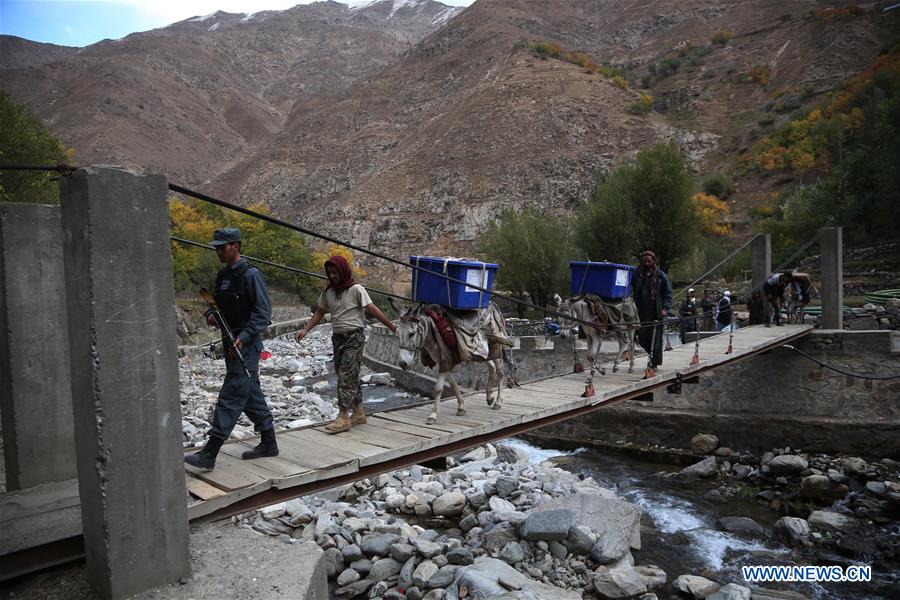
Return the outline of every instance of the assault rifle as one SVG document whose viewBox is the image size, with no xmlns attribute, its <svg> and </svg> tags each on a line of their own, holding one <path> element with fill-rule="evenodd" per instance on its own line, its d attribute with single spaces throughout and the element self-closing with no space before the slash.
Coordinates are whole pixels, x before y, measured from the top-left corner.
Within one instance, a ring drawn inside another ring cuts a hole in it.
<svg viewBox="0 0 900 600">
<path fill-rule="evenodd" d="M 244 371 L 248 378 L 252 378 L 246 367 L 243 357 L 240 350 L 236 344 L 236 340 L 231 330 L 219 309 L 212 293 L 207 288 L 202 288 L 198 291 L 200 295 L 208 305 L 216 322 L 223 335 L 223 340 L 229 344 L 231 348 L 224 348 L 225 352 L 233 351 L 240 362 Z"/>
</svg>

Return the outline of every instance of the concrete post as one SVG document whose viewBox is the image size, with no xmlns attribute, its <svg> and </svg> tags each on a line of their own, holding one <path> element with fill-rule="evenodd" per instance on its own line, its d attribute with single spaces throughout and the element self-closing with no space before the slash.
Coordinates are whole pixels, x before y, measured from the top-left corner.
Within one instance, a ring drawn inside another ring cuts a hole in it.
<svg viewBox="0 0 900 600">
<path fill-rule="evenodd" d="M 90 583 L 101 598 L 117 600 L 189 575 L 188 523 L 182 449 L 176 335 L 166 179 L 158 175 L 142 175 L 111 167 L 89 167 L 62 179 L 61 190 L 75 436 L 86 559 Z"/>
<path fill-rule="evenodd" d="M 69 359 L 60 213 L 58 206 L 18 203 L 2 203 L 0 207 L 0 351 L 0 409 L 7 490 L 18 490 L 45 483 L 68 480 L 77 476 L 74 454 L 75 449 L 71 391 L 69 379 Z"/>
<path fill-rule="evenodd" d="M 759 285 L 768 278 L 771 273 L 772 266 L 771 255 L 771 236 L 768 234 L 759 234 L 753 240 L 751 244 L 751 259 L 752 281 L 752 289 Z"/>
<path fill-rule="evenodd" d="M 820 325 L 824 329 L 843 329 L 843 300 L 842 227 L 823 228 L 820 245 L 821 253 L 822 288 L 822 312 Z"/>
</svg>

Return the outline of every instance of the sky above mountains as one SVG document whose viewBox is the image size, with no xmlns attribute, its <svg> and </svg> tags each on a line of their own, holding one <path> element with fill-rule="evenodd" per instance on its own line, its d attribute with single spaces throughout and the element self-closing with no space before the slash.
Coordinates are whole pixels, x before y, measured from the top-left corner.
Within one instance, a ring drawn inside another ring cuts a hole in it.
<svg viewBox="0 0 900 600">
<path fill-rule="evenodd" d="M 84 46 L 106 39 L 117 39 L 132 33 L 162 27 L 187 18 L 209 14 L 218 10 L 234 13 L 250 13 L 265 10 L 284 10 L 299 3 L 308 4 L 313 0 L 0 0 L 0 33 L 17 36 L 36 41 L 69 46 Z M 467 6 L 475 0 L 438 0 L 448 5 Z M 348 5 L 370 4 L 372 0 L 342 0 Z M 416 0 L 392 0 L 397 4 L 411 2 Z"/>
</svg>

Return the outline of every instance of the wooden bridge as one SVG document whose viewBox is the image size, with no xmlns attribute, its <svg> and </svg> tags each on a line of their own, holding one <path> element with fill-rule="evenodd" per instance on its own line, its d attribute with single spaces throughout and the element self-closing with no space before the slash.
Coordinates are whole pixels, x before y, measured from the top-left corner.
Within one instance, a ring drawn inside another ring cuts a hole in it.
<svg viewBox="0 0 900 600">
<path fill-rule="evenodd" d="M 466 399 L 464 416 L 456 416 L 456 398 L 445 399 L 437 424 L 425 425 L 431 404 L 405 407 L 370 415 L 366 424 L 337 435 L 326 434 L 323 427 L 309 427 L 278 434 L 279 457 L 245 461 L 240 458 L 241 453 L 258 442 L 254 439 L 224 445 L 214 471 L 205 474 L 190 468 L 187 478 L 188 489 L 197 499 L 189 505 L 190 518 L 219 518 L 436 458 L 490 441 L 509 437 L 601 408 L 605 405 L 647 394 L 658 388 L 692 379 L 702 373 L 768 350 L 808 333 L 813 327 L 808 325 L 791 325 L 780 327 L 752 326 L 734 332 L 731 354 L 726 354 L 730 336 L 722 333 L 700 342 L 699 364 L 691 365 L 695 345 L 687 344 L 665 353 L 665 363 L 655 378 L 643 379 L 643 368 L 630 375 L 624 367 L 614 374 L 607 364 L 607 376 L 595 376 L 596 395 L 590 398 L 581 398 L 585 388 L 585 373 L 562 375 L 528 383 L 513 389 L 504 389 L 502 410 L 493 410 L 486 405 L 483 392 L 469 394 Z"/>
<path fill-rule="evenodd" d="M 728 354 L 729 334 L 720 334 L 700 341 L 699 364 L 692 364 L 694 344 L 687 344 L 665 353 L 664 365 L 652 379 L 643 379 L 643 368 L 630 375 L 625 367 L 615 374 L 607 364 L 607 375 L 595 377 L 596 396 L 584 399 L 585 373 L 566 374 L 527 383 L 516 389 L 504 389 L 502 410 L 493 410 L 485 405 L 483 391 L 466 395 L 466 415 L 456 417 L 456 398 L 446 399 L 437 423 L 425 425 L 431 403 L 371 414 L 367 424 L 337 435 L 328 435 L 320 425 L 278 433 L 279 457 L 244 461 L 239 455 L 258 441 L 251 439 L 224 444 L 214 471 L 205 474 L 187 466 L 186 481 L 191 497 L 187 511 L 192 521 L 217 519 L 440 457 L 494 440 L 502 439 L 602 408 L 614 402 L 636 398 L 673 384 L 689 383 L 701 374 L 769 350 L 808 334 L 812 325 L 789 325 L 780 327 L 755 326 L 737 330 L 733 335 L 732 352 Z M 20 566 L 34 562 L 33 552 L 44 552 L 43 560 L 47 563 L 46 544 L 54 544 L 62 562 L 78 552 L 81 529 L 77 479 L 0 495 L 0 564 L 11 574 Z"/>
</svg>

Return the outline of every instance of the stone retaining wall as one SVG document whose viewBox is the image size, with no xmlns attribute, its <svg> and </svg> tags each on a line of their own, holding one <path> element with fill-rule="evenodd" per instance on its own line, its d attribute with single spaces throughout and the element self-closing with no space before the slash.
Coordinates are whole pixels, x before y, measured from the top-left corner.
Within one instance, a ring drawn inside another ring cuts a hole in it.
<svg viewBox="0 0 900 600">
<path fill-rule="evenodd" d="M 691 437 L 700 431 L 717 434 L 724 444 L 736 449 L 759 451 L 786 445 L 824 452 L 846 452 L 866 455 L 900 457 L 900 380 L 880 381 L 857 379 L 827 370 L 796 353 L 781 347 L 701 376 L 698 384 L 684 384 L 679 395 L 656 391 L 652 401 L 626 401 L 538 431 L 534 435 L 580 443 L 628 441 L 687 449 Z M 851 372 L 875 375 L 900 372 L 900 333 L 889 331 L 857 331 L 819 330 L 794 343 L 798 349 L 822 361 Z M 570 372 L 573 365 L 571 339 L 522 337 L 514 351 L 520 382 Z M 400 384 L 427 395 L 434 386 L 435 370 L 418 366 L 407 374 L 392 366 L 397 364 L 397 339 L 380 326 L 370 328 L 365 357 L 372 369 L 390 370 Z M 486 371 L 484 365 L 460 365 L 457 380 L 465 387 L 483 390 Z"/>
<path fill-rule="evenodd" d="M 512 350 L 512 358 L 520 384 L 530 380 L 539 379 L 571 371 L 574 363 L 572 344 L 573 338 L 554 337 L 549 339 L 543 336 L 523 336 L 514 339 L 515 344 Z M 427 368 L 418 363 L 407 375 L 402 375 L 398 366 L 398 338 L 381 325 L 372 325 L 367 330 L 368 337 L 365 349 L 364 359 L 371 368 L 390 371 L 401 382 L 408 382 L 419 393 L 430 393 L 437 374 L 437 368 Z M 458 366 L 453 374 L 460 386 L 472 389 L 484 389 L 488 371 L 487 365 L 476 363 L 469 363 Z M 423 390 L 420 384 L 412 381 L 417 376 L 425 378 L 421 380 L 430 382 Z M 579 344 L 579 355 L 584 361 L 585 352 L 582 340 Z M 612 360 L 610 356 L 602 360 Z"/>
<path fill-rule="evenodd" d="M 580 442 L 614 442 L 618 440 L 688 449 L 690 438 L 698 432 L 714 433 L 730 448 L 761 452 L 771 448 L 787 446 L 819 452 L 843 452 L 878 457 L 900 458 L 900 380 L 880 381 L 858 379 L 827 370 L 796 353 L 779 348 L 700 376 L 699 383 L 682 385 L 682 394 L 669 394 L 663 390 L 655 391 L 652 402 L 626 401 L 579 418 L 540 430 L 537 435 Z M 814 332 L 794 344 L 798 349 L 830 365 L 852 372 L 872 375 L 897 374 L 900 370 L 900 334 L 887 331 L 848 331 L 824 330 Z"/>
</svg>

